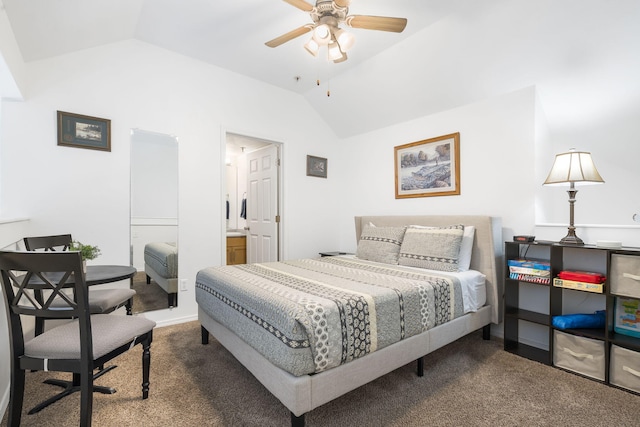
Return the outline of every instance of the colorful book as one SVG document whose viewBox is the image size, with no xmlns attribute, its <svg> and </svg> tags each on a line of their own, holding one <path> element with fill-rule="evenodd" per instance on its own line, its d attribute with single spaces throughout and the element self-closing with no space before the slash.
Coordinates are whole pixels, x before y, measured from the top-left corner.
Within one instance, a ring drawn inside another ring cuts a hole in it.
<svg viewBox="0 0 640 427">
<path fill-rule="evenodd" d="M 543 277 L 534 275 L 515 273 L 510 273 L 510 279 L 526 282 L 529 282 L 539 284 L 550 285 L 550 277 Z"/>
<path fill-rule="evenodd" d="M 510 273 L 514 273 L 525 274 L 543 277 L 550 277 L 550 270 L 530 268 L 526 267 L 514 266 L 509 266 Z"/>
<path fill-rule="evenodd" d="M 558 287 L 569 289 L 584 291 L 596 293 L 604 293 L 604 283 L 594 283 L 584 282 L 569 280 L 558 278 L 553 278 L 553 286 Z"/>
<path fill-rule="evenodd" d="M 528 268 L 532 269 L 541 270 L 550 270 L 550 262 L 545 260 L 529 259 L 512 259 L 507 261 L 508 266 Z"/>
<path fill-rule="evenodd" d="M 616 297 L 615 313 L 614 320 L 614 332 L 622 334 L 640 338 L 640 300 L 632 298 Z"/>
<path fill-rule="evenodd" d="M 559 278 L 569 280 L 581 282 L 594 283 L 601 283 L 605 282 L 606 278 L 603 274 L 599 273 L 583 271 L 561 271 L 558 275 Z"/>
</svg>

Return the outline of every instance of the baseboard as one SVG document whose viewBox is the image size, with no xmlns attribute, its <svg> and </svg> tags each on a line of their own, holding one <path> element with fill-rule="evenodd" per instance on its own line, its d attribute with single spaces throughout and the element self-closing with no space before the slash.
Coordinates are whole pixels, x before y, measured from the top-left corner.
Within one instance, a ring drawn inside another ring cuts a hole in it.
<svg viewBox="0 0 640 427">
<path fill-rule="evenodd" d="M 174 325 L 189 322 L 198 320 L 198 318 L 197 313 L 193 315 L 177 318 L 173 318 L 169 320 L 165 320 L 159 321 L 156 322 L 156 327 L 162 327 Z"/>
</svg>

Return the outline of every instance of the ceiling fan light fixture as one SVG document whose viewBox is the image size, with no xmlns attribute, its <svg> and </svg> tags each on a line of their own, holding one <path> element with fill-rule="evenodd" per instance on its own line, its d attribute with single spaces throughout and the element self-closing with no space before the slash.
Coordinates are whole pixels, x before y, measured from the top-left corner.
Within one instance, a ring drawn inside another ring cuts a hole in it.
<svg viewBox="0 0 640 427">
<path fill-rule="evenodd" d="M 313 32 L 313 39 L 320 45 L 326 45 L 330 42 L 332 38 L 332 34 L 329 26 L 325 24 L 321 24 L 316 27 Z"/>
<path fill-rule="evenodd" d="M 306 42 L 304 46 L 304 47 L 312 56 L 317 57 L 319 52 L 320 47 L 318 43 L 315 41 L 313 37 Z"/>
<path fill-rule="evenodd" d="M 350 33 L 342 29 L 338 29 L 334 33 L 336 40 L 340 47 L 343 52 L 347 52 L 351 48 L 355 42 L 355 37 Z"/>
<path fill-rule="evenodd" d="M 339 58 L 335 60 L 332 61 L 335 63 L 340 63 L 346 61 L 348 59 L 347 54 L 341 51 L 342 56 Z"/>
<path fill-rule="evenodd" d="M 335 61 L 341 59 L 344 55 L 345 54 L 341 51 L 340 46 L 336 41 L 332 42 L 328 45 L 328 56 L 331 61 Z"/>
</svg>

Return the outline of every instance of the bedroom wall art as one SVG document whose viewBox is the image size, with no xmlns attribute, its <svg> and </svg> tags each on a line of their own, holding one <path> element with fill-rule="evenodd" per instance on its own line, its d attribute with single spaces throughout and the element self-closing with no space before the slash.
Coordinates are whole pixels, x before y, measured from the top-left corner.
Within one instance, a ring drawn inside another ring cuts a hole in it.
<svg viewBox="0 0 640 427">
<path fill-rule="evenodd" d="M 307 155 L 307 176 L 312 176 L 316 177 L 327 178 L 327 172 L 328 160 L 325 158 L 318 157 Z"/>
<path fill-rule="evenodd" d="M 110 124 L 111 120 L 60 111 L 57 111 L 58 135 L 58 146 L 65 146 L 106 151 L 111 151 Z"/>
<path fill-rule="evenodd" d="M 422 197 L 456 195 L 460 195 L 460 172 L 459 133 L 454 133 L 394 147 L 395 159 L 395 199 Z"/>
</svg>

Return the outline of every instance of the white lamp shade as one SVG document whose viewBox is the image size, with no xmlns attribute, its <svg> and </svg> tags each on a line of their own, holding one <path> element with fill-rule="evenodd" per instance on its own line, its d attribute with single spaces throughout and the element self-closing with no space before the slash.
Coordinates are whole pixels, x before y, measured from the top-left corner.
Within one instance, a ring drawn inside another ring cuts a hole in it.
<svg viewBox="0 0 640 427">
<path fill-rule="evenodd" d="M 604 181 L 597 170 L 589 152 L 580 152 L 572 149 L 568 152 L 557 154 L 551 170 L 543 185 L 560 185 L 569 183 L 580 184 L 590 184 L 603 183 Z"/>
<path fill-rule="evenodd" d="M 304 46 L 304 47 L 309 53 L 315 57 L 319 56 L 318 55 L 319 49 L 320 47 L 316 41 L 312 38 L 310 38 Z"/>
<path fill-rule="evenodd" d="M 340 47 L 337 42 L 333 42 L 328 45 L 328 56 L 330 60 L 334 61 L 339 60 L 343 57 L 343 53 L 340 49 Z"/>
<path fill-rule="evenodd" d="M 332 35 L 329 26 L 325 24 L 321 24 L 316 27 L 313 32 L 313 39 L 320 45 L 327 45 L 331 41 Z"/>
<path fill-rule="evenodd" d="M 350 33 L 342 29 L 339 29 L 333 33 L 342 51 L 346 52 L 354 45 L 355 41 L 355 37 Z"/>
<path fill-rule="evenodd" d="M 341 51 L 342 56 L 339 58 L 335 60 L 332 61 L 335 63 L 340 63 L 346 61 L 348 58 L 346 53 L 342 52 Z"/>
</svg>

